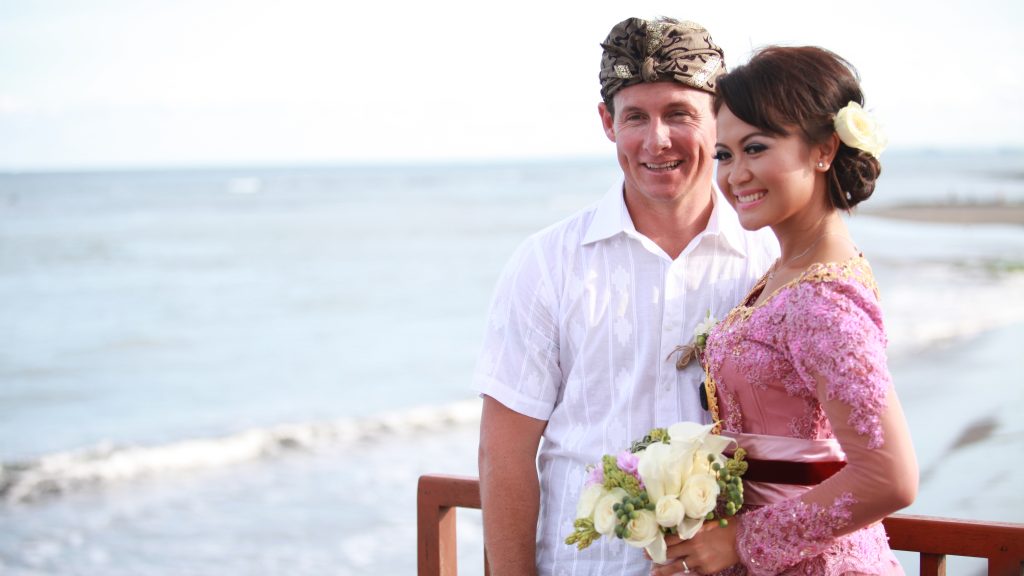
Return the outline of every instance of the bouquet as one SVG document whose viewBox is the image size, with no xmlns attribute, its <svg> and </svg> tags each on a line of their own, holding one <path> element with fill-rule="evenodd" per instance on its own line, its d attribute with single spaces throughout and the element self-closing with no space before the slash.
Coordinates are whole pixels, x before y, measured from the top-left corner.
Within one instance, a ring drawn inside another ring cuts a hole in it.
<svg viewBox="0 0 1024 576">
<path fill-rule="evenodd" d="M 600 466 L 591 466 L 584 489 L 579 500 L 573 533 L 564 540 L 582 551 L 602 536 L 614 535 L 632 546 L 645 549 L 656 563 L 665 563 L 667 549 L 664 535 L 675 534 L 683 540 L 694 536 L 706 520 L 717 520 L 723 526 L 727 524 L 726 516 L 734 515 L 743 504 L 742 474 L 746 471 L 745 452 L 738 447 L 730 459 L 721 454 L 734 440 L 710 433 L 713 426 L 684 422 L 667 428 L 657 428 L 618 455 L 605 455 Z"/>
</svg>

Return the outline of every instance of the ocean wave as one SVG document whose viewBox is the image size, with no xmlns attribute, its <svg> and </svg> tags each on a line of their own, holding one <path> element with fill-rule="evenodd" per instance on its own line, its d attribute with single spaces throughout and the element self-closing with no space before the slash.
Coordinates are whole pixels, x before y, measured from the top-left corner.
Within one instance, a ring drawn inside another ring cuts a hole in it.
<svg viewBox="0 0 1024 576">
<path fill-rule="evenodd" d="M 904 278 L 886 286 L 882 299 L 889 339 L 889 356 L 909 356 L 939 345 L 968 340 L 984 333 L 1005 327 L 1024 323 L 1024 302 L 1017 297 L 1024 291 L 1024 274 L 1014 273 L 998 274 L 973 272 L 957 266 L 933 266 L 923 271 L 904 272 Z"/>
<path fill-rule="evenodd" d="M 33 460 L 0 463 L 0 500 L 8 504 L 27 503 L 61 495 L 78 489 L 169 473 L 228 466 L 244 462 L 275 457 L 286 453 L 370 441 L 376 438 L 439 432 L 479 422 L 480 400 L 469 400 L 442 406 L 425 406 L 358 419 L 344 419 L 339 421 L 287 424 L 249 430 L 221 437 L 192 439 L 154 446 L 117 446 L 107 443 L 79 450 L 48 454 Z"/>
</svg>

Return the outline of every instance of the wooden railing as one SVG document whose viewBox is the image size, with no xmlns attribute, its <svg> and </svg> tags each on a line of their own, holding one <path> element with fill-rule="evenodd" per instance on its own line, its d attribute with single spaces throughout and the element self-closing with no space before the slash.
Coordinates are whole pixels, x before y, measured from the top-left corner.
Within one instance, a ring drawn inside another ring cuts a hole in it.
<svg viewBox="0 0 1024 576">
<path fill-rule="evenodd" d="M 988 559 L 988 576 L 1021 576 L 1024 563 L 1024 524 L 968 521 L 909 515 L 894 515 L 884 520 L 891 548 L 920 553 L 920 575 L 925 576 L 945 576 L 947 555 L 983 558 Z M 478 479 L 472 477 L 441 475 L 425 475 L 420 477 L 418 489 L 418 576 L 457 576 L 456 543 L 456 508 L 480 509 L 481 504 Z M 484 560 L 484 572 L 488 575 L 486 554 Z"/>
</svg>

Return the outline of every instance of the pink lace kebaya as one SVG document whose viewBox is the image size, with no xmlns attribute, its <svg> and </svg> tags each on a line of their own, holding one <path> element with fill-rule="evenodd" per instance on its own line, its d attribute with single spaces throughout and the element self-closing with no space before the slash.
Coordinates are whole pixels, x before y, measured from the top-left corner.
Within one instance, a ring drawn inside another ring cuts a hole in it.
<svg viewBox="0 0 1024 576">
<path fill-rule="evenodd" d="M 812 265 L 800 276 L 755 305 L 766 282 L 762 279 L 746 299 L 712 330 L 707 342 L 706 359 L 717 394 L 723 433 L 735 437 L 754 460 L 779 460 L 812 464 L 846 462 L 843 468 L 820 484 L 808 486 L 778 482 L 745 481 L 746 505 L 739 522 L 736 545 L 742 564 L 725 571 L 729 574 L 811 574 L 818 575 L 903 573 L 888 546 L 880 518 L 906 505 L 916 483 L 916 463 L 908 434 L 888 370 L 885 352 L 886 341 L 874 278 L 866 260 L 860 255 L 844 262 Z"/>
</svg>

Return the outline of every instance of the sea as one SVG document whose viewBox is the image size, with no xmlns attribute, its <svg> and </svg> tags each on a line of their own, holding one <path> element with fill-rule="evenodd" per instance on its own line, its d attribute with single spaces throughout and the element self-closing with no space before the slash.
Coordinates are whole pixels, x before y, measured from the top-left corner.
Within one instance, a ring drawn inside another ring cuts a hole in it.
<svg viewBox="0 0 1024 576">
<path fill-rule="evenodd" d="M 504 262 L 527 235 L 598 200 L 620 172 L 613 158 L 462 163 L 335 165 L 199 169 L 0 173 L 0 574 L 7 576 L 334 575 L 416 573 L 416 483 L 423 473 L 475 475 L 480 402 L 470 383 L 491 293 Z M 996 205 L 1019 211 L 1024 203 L 1024 151 L 914 151 L 889 151 L 875 196 L 847 222 L 878 276 L 890 342 L 889 363 L 914 436 L 921 472 L 921 493 L 906 513 L 1024 523 L 1024 353 L 1024 225 L 901 221 L 871 215 L 866 208 L 920 204 Z M 457 514 L 460 575 L 483 574 L 480 512 L 461 509 Z M 953 559 L 951 573 L 983 573 L 977 560 Z M 917 573 L 916 556 L 900 554 L 908 573 Z"/>
</svg>

